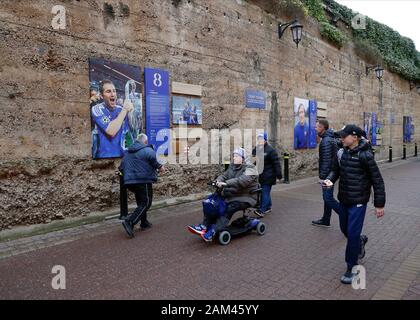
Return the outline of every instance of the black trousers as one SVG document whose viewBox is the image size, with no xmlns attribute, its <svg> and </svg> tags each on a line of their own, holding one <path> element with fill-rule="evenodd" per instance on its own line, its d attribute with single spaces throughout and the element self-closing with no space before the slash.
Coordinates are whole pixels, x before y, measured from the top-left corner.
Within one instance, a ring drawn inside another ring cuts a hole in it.
<svg viewBox="0 0 420 320">
<path fill-rule="evenodd" d="M 245 202 L 233 201 L 229 203 L 228 203 L 226 207 L 225 213 L 224 215 L 217 218 L 212 218 L 204 216 L 203 223 L 206 227 L 208 227 L 213 224 L 215 224 L 215 231 L 218 232 L 229 224 L 229 222 L 234 214 L 238 211 L 243 210 L 251 206 Z"/>
<path fill-rule="evenodd" d="M 139 222 L 144 223 L 147 218 L 147 212 L 150 208 L 152 204 L 153 194 L 152 183 L 147 183 L 145 184 L 139 184 L 127 185 L 127 189 L 134 193 L 136 199 L 137 207 L 134 211 L 129 217 L 128 220 L 133 226 Z"/>
</svg>

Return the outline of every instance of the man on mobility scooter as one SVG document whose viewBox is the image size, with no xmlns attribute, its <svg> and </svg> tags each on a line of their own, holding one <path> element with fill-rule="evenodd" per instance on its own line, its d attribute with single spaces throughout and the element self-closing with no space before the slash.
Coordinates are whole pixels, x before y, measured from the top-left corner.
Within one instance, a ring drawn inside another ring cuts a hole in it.
<svg viewBox="0 0 420 320">
<path fill-rule="evenodd" d="M 207 242 L 212 241 L 215 235 L 227 228 L 231 218 L 235 212 L 256 206 L 258 197 L 258 192 L 259 188 L 258 181 L 258 173 L 256 168 L 247 156 L 244 149 L 238 148 L 233 153 L 233 159 L 227 170 L 215 180 L 214 185 L 218 188 L 218 192 L 212 195 L 203 202 L 203 208 L 206 209 L 206 205 L 208 201 L 218 202 L 217 207 L 219 212 L 212 212 L 211 214 L 205 210 L 203 221 L 201 224 L 188 226 L 189 231 L 202 237 Z M 241 218 L 235 221 L 239 228 L 241 224 L 239 221 L 247 222 L 248 227 L 251 224 L 254 229 L 260 220 L 256 219 L 249 219 L 247 217 Z M 247 230 L 244 224 L 242 226 L 243 231 Z M 226 244 L 230 241 L 230 233 L 229 238 Z"/>
</svg>

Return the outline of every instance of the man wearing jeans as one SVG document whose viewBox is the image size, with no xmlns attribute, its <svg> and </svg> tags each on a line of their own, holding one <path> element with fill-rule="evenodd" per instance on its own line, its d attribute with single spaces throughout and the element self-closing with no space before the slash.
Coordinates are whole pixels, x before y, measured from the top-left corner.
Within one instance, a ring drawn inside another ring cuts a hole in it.
<svg viewBox="0 0 420 320">
<path fill-rule="evenodd" d="M 157 161 L 156 154 L 152 147 L 148 143 L 148 137 L 144 134 L 140 134 L 135 143 L 129 147 L 128 151 L 124 157 L 119 168 L 123 175 L 124 185 L 129 190 L 135 194 L 137 207 L 131 215 L 122 222 L 122 224 L 129 237 L 134 237 L 134 227 L 140 220 L 140 228 L 143 230 L 150 228 L 151 224 L 147 219 L 147 212 L 151 206 L 153 196 L 152 183 L 157 182 L 157 170 L 163 173 L 164 169 L 163 166 Z"/>
<path fill-rule="evenodd" d="M 321 139 L 319 146 L 319 177 L 320 181 L 325 180 L 332 168 L 333 161 L 335 156 L 337 152 L 337 143 L 336 143 L 333 131 L 329 127 L 329 121 L 322 119 L 317 122 L 316 126 L 316 130 L 318 135 Z M 324 201 L 324 208 L 323 215 L 321 219 L 312 221 L 312 224 L 316 226 L 326 227 L 330 227 L 330 222 L 332 210 L 328 203 Z M 331 188 L 332 190 L 327 190 L 329 191 L 333 192 L 333 186 Z M 323 193 L 326 191 L 323 187 Z"/>
<path fill-rule="evenodd" d="M 266 213 L 270 213 L 272 204 L 271 198 L 271 194 L 270 196 L 272 185 L 276 185 L 276 179 L 282 180 L 282 175 L 280 162 L 278 154 L 276 150 L 272 146 L 267 143 L 268 137 L 267 133 L 262 133 L 257 135 L 257 146 L 254 148 L 252 153 L 254 157 L 264 156 L 264 159 L 260 159 L 264 163 L 263 172 L 259 176 L 259 182 L 261 186 L 262 191 L 261 196 L 261 203 L 260 208 L 255 211 L 258 216 L 263 217 Z M 260 167 L 258 164 L 258 168 Z"/>
<path fill-rule="evenodd" d="M 361 139 L 363 133 L 362 129 L 354 125 L 348 125 L 338 132 L 343 144 L 343 148 L 338 151 L 331 171 L 323 183 L 325 187 L 331 187 L 335 181 L 339 178 L 339 188 L 338 197 L 339 203 L 334 200 L 332 196 L 332 189 L 328 192 L 324 192 L 324 199 L 339 215 L 341 230 L 347 239 L 345 258 L 347 265 L 347 270 L 341 278 L 341 282 L 345 284 L 351 284 L 355 275 L 352 271 L 353 267 L 358 265 L 358 259 L 364 258 L 365 250 L 365 245 L 368 239 L 366 235 L 361 235 L 367 206 L 370 198 L 372 185 L 374 190 L 374 203 L 377 218 L 384 216 L 385 196 L 385 188 L 383 179 L 370 149 L 369 144 L 365 139 Z"/>
</svg>

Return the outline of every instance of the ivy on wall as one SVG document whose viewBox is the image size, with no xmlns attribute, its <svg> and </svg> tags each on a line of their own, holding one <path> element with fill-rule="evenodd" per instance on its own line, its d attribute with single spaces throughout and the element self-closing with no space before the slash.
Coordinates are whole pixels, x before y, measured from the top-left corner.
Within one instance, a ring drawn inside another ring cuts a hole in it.
<svg viewBox="0 0 420 320">
<path fill-rule="evenodd" d="M 408 80 L 420 81 L 420 52 L 417 51 L 412 40 L 406 37 L 401 36 L 398 32 L 387 26 L 367 17 L 366 18 L 366 29 L 356 29 L 352 28 L 353 41 L 355 44 L 356 53 L 367 60 L 374 60 L 374 56 L 377 55 L 376 62 L 384 63 L 389 70 L 399 75 Z M 320 32 L 322 36 L 330 40 L 340 48 L 346 43 L 347 39 L 346 35 L 336 27 L 330 24 L 326 16 L 326 9 L 333 19 L 343 21 L 346 25 L 351 26 L 353 17 L 358 13 L 332 0 L 301 0 L 308 10 L 308 14 L 317 20 L 320 24 Z"/>
</svg>

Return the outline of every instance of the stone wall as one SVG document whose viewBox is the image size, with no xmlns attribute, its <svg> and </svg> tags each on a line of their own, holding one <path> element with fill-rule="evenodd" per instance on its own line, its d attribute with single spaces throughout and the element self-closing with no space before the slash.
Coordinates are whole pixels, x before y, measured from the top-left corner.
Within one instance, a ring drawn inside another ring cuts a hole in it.
<svg viewBox="0 0 420 320">
<path fill-rule="evenodd" d="M 391 137 L 395 156 L 402 156 L 402 115 L 412 115 L 417 127 L 420 119 L 420 100 L 415 90 L 410 91 L 408 82 L 385 70 L 382 86 L 373 74 L 364 75 L 365 63 L 356 56 L 351 44 L 340 50 L 320 38 L 317 24 L 309 18 L 303 20 L 304 34 L 298 49 L 293 42 L 289 30 L 279 41 L 276 24 L 291 18 L 270 13 L 270 8 L 260 6 L 258 1 L 223 0 L 207 1 L 136 0 L 102 1 L 97 0 L 75 1 L 21 1 L 3 0 L 0 12 L 0 138 L 1 155 L 0 180 L 0 229 L 20 224 L 46 222 L 54 219 L 85 214 L 118 205 L 118 181 L 115 173 L 119 160 L 90 160 L 90 119 L 88 103 L 88 57 L 98 57 L 143 67 L 156 67 L 168 70 L 173 81 L 202 85 L 203 128 L 266 128 L 270 134 L 270 142 L 282 152 L 291 152 L 291 178 L 317 174 L 317 150 L 293 151 L 293 97 L 314 99 L 327 103 L 329 120 L 335 129 L 350 121 L 362 125 L 364 111 L 377 112 L 379 118 L 385 121 L 384 146 L 378 147 L 377 159 L 386 158 Z M 221 166 L 172 165 L 156 186 L 156 199 L 204 191 L 206 182 L 221 170 Z M 244 109 L 244 92 L 247 87 L 267 91 L 267 110 Z M 66 6 L 67 29 L 53 30 L 51 8 L 58 4 Z M 395 112 L 396 125 L 389 126 L 389 112 Z M 380 108 L 380 90 L 383 90 L 383 102 Z M 420 133 L 416 128 L 415 140 L 419 141 Z M 410 145 L 407 154 L 412 154 L 414 147 Z"/>
</svg>

